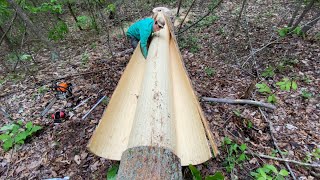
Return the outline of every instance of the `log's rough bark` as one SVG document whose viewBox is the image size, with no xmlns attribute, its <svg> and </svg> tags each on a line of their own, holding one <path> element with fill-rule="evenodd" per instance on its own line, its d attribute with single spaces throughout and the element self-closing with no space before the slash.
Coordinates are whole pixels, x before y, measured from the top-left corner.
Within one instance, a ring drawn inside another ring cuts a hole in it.
<svg viewBox="0 0 320 180">
<path fill-rule="evenodd" d="M 140 147 L 136 147 L 128 149 L 122 154 L 121 161 L 117 177 L 118 180 L 164 180 L 162 179 L 170 180 L 168 179 L 175 180 L 182 180 L 182 175 L 180 159 L 170 150 L 158 147 L 152 147 L 142 146 Z"/>
</svg>

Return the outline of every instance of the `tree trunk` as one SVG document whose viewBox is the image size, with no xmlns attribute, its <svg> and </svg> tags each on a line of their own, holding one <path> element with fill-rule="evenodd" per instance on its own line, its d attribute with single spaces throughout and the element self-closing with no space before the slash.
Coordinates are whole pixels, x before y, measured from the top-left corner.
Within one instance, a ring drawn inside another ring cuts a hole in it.
<svg viewBox="0 0 320 180">
<path fill-rule="evenodd" d="M 43 35 L 42 31 L 36 26 L 33 23 L 23 11 L 13 0 L 7 0 L 7 1 L 16 11 L 19 17 L 25 22 L 27 26 L 34 34 L 35 35 L 45 44 L 46 44 L 50 51 L 51 51 L 52 55 L 51 59 L 54 60 L 58 59 L 59 57 L 58 53 L 57 53 L 56 49 L 52 43 L 46 38 Z"/>
<path fill-rule="evenodd" d="M 299 11 L 302 4 L 302 1 L 300 0 L 298 0 L 297 5 L 291 19 L 288 25 L 288 27 L 291 27 L 295 19 L 298 14 Z"/>
<path fill-rule="evenodd" d="M 179 15 L 179 13 L 181 5 L 182 0 L 179 0 L 178 3 L 177 12 L 176 17 L 180 16 Z"/>
<path fill-rule="evenodd" d="M 71 14 L 79 29 L 80 30 L 82 31 L 83 30 L 79 24 L 78 25 L 78 21 L 73 10 L 72 11 L 72 7 L 70 3 L 71 2 L 67 2 L 67 6 Z"/>
<path fill-rule="evenodd" d="M 142 147 L 136 147 L 128 149 L 122 154 L 121 161 L 117 177 L 118 180 L 143 180 L 147 179 L 154 180 L 170 179 L 177 180 L 182 180 L 182 175 L 180 159 L 173 153 L 170 150 L 158 147 L 148 147 L 144 146 Z"/>
<path fill-rule="evenodd" d="M 304 26 L 302 27 L 302 31 L 304 34 L 308 31 L 319 21 L 320 17 L 320 12 L 318 12 L 312 19 L 311 21 Z"/>
<path fill-rule="evenodd" d="M 292 31 L 297 27 L 304 17 L 309 11 L 315 2 L 315 0 L 311 0 L 309 4 L 305 7 L 301 15 L 300 15 L 298 19 L 294 24 L 290 31 Z"/>
<path fill-rule="evenodd" d="M 5 32 L 1 26 L 0 27 L 0 37 L 3 37 L 4 40 L 8 46 L 11 51 L 13 47 L 11 42 L 9 38 L 7 36 Z M 1 40 L 0 42 L 0 46 L 2 44 Z"/>
<path fill-rule="evenodd" d="M 196 0 L 193 0 L 193 1 L 186 14 L 184 18 L 180 24 L 179 29 L 178 27 L 178 32 L 180 32 L 182 26 L 185 20 L 193 6 Z"/>
</svg>

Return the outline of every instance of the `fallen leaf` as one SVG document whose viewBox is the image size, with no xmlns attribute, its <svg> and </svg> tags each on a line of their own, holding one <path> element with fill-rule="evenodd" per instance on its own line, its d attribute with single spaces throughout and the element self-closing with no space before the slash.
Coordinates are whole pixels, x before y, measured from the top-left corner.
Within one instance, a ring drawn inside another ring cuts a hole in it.
<svg viewBox="0 0 320 180">
<path fill-rule="evenodd" d="M 79 155 L 75 155 L 74 160 L 78 165 L 81 163 L 81 160 Z"/>
</svg>

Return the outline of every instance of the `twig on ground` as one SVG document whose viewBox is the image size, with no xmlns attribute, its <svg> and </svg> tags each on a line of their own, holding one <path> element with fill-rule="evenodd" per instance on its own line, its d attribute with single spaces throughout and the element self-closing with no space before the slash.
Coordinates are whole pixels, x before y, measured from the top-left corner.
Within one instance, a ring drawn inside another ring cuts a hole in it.
<svg viewBox="0 0 320 180">
<path fill-rule="evenodd" d="M 220 0 L 216 5 L 203 16 L 194 23 L 180 32 L 179 31 L 177 35 L 179 35 L 186 31 L 201 21 L 206 17 L 211 14 L 212 11 L 210 11 L 216 8 L 220 5 L 223 0 Z"/>
<path fill-rule="evenodd" d="M 6 180 L 8 178 L 8 174 L 12 163 L 11 160 L 12 162 L 12 157 L 15 150 L 15 146 L 13 146 L 12 150 L 11 148 L 10 157 L 10 161 L 7 168 L 5 178 Z"/>
<path fill-rule="evenodd" d="M 273 143 L 276 148 L 278 152 L 281 152 L 280 148 L 278 147 L 277 142 L 273 134 L 273 130 L 274 130 L 272 123 L 265 115 L 261 109 L 260 107 L 259 110 L 262 116 L 265 120 L 267 123 L 268 121 L 270 132 L 270 134 L 273 141 Z M 291 168 L 288 163 L 289 162 L 285 162 L 285 164 L 290 173 L 290 174 L 294 180 L 296 180 L 296 178 Z M 279 153 L 282 158 L 284 158 L 282 154 L 280 153 Z"/>
<path fill-rule="evenodd" d="M 269 108 L 274 110 L 275 108 L 276 110 L 276 106 L 275 106 L 271 104 L 257 101 L 242 99 L 236 99 L 220 98 L 203 97 L 202 98 L 203 100 L 209 102 L 225 103 L 234 104 L 247 104 L 263 107 Z"/>
<path fill-rule="evenodd" d="M 245 151 L 247 152 L 244 153 L 251 155 L 257 156 L 262 158 L 275 160 L 284 162 L 288 163 L 292 163 L 297 164 L 303 166 L 307 166 L 316 168 L 320 168 L 320 164 L 313 163 L 315 164 L 306 163 L 298 161 L 287 159 L 275 157 L 270 156 L 262 154 L 254 153 Z"/>
<path fill-rule="evenodd" d="M 101 71 L 109 69 L 110 68 L 105 68 L 101 69 L 93 71 L 88 72 L 80 73 L 69 75 L 62 77 L 49 80 L 47 81 L 50 82 L 55 81 L 63 79 L 65 79 L 77 76 L 85 75 L 95 73 L 101 72 Z"/>
<path fill-rule="evenodd" d="M 8 120 L 12 121 L 13 119 L 1 106 L 0 108 L 0 112 L 2 112 L 2 113 Z"/>
<path fill-rule="evenodd" d="M 125 55 L 128 54 L 132 53 L 134 50 L 133 48 L 128 48 L 130 49 L 127 49 L 123 51 L 117 53 L 113 53 L 115 57 L 120 57 Z"/>
</svg>

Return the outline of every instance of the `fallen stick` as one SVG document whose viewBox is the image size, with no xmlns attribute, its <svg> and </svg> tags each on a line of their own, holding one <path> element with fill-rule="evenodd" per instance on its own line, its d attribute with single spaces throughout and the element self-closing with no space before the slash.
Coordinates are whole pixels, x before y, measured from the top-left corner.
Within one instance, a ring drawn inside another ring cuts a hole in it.
<svg viewBox="0 0 320 180">
<path fill-rule="evenodd" d="M 107 95 L 105 95 L 90 109 L 82 118 L 83 121 L 97 106 L 102 102 L 102 101 L 106 96 Z"/>
<path fill-rule="evenodd" d="M 100 69 L 98 70 L 92 71 L 81 73 L 73 74 L 58 78 L 49 80 L 48 82 L 56 81 L 59 80 L 68 78 L 78 76 L 90 74 L 95 73 L 102 72 L 100 71 L 111 69 L 109 68 L 102 68 L 104 69 Z"/>
<path fill-rule="evenodd" d="M 315 164 L 317 163 L 312 164 L 308 163 L 305 163 L 298 161 L 287 159 L 275 157 L 270 156 L 262 154 L 254 153 L 245 151 L 247 152 L 244 153 L 251 155 L 257 156 L 262 158 L 275 160 L 284 162 L 297 164 L 303 166 L 307 166 L 316 168 L 320 168 L 320 164 Z"/>
<path fill-rule="evenodd" d="M 278 145 L 277 146 L 277 141 L 274 136 L 273 134 L 273 130 L 274 130 L 272 122 L 267 118 L 259 106 L 259 110 L 262 116 L 265 120 L 267 123 L 268 121 L 270 132 L 270 134 L 273 141 L 273 143 L 276 148 L 278 152 L 282 152 L 281 151 Z M 285 162 L 285 164 L 290 173 L 291 177 L 295 180 L 296 180 L 295 174 L 293 172 L 289 164 L 287 163 L 289 162 Z M 282 158 L 284 158 L 282 154 L 280 153 L 279 153 Z"/>
<path fill-rule="evenodd" d="M 242 99 L 236 99 L 220 98 L 203 97 L 202 98 L 203 100 L 209 102 L 225 103 L 234 104 L 247 104 L 263 107 L 269 108 L 274 110 L 275 108 L 276 110 L 276 106 L 275 106 L 271 104 L 257 101 Z"/>
<path fill-rule="evenodd" d="M 2 112 L 2 113 L 8 120 L 12 121 L 13 119 L 1 106 L 0 108 L 0 112 Z"/>
</svg>

